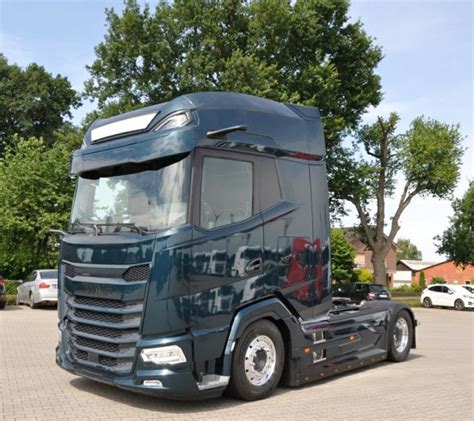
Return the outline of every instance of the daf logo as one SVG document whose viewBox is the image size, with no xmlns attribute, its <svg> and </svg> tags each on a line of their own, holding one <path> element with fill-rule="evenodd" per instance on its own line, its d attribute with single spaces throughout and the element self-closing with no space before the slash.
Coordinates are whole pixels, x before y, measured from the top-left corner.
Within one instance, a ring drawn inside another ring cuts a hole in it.
<svg viewBox="0 0 474 421">
<path fill-rule="evenodd" d="M 113 290 L 113 286 L 104 285 L 89 283 L 81 283 L 79 287 L 77 292 L 80 292 L 86 295 L 103 295 L 101 296 L 112 294 Z"/>
</svg>

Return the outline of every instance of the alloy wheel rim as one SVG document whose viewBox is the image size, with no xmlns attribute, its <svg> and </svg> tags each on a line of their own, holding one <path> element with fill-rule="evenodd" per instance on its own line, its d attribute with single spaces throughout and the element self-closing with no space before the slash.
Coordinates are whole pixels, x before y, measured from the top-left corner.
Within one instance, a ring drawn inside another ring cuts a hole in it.
<svg viewBox="0 0 474 421">
<path fill-rule="evenodd" d="M 267 335 L 259 335 L 252 340 L 247 348 L 245 355 L 245 361 L 244 366 L 247 379 L 253 386 L 261 386 L 267 383 L 275 371 L 276 363 L 276 349 L 272 340 Z"/>
<path fill-rule="evenodd" d="M 407 321 L 403 318 L 399 318 L 396 323 L 393 338 L 394 343 L 396 351 L 400 353 L 404 351 L 408 345 L 409 333 L 408 325 Z"/>
</svg>

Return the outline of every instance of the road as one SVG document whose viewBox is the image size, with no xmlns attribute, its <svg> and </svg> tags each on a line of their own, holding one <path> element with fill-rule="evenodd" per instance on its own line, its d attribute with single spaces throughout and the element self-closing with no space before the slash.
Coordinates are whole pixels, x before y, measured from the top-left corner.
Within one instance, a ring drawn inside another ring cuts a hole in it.
<svg viewBox="0 0 474 421">
<path fill-rule="evenodd" d="M 403 364 L 383 362 L 367 368 L 298 388 L 279 388 L 274 396 L 266 400 L 248 403 L 228 398 L 223 398 L 200 402 L 173 402 L 135 394 L 71 375 L 57 367 L 54 360 L 54 350 L 57 339 L 57 312 L 50 309 L 34 309 L 12 306 L 0 312 L 0 418 L 5 420 L 134 419 L 240 420 L 244 419 L 305 420 L 353 419 L 376 420 L 442 419 L 471 420 L 474 413 L 474 312 L 461 312 L 438 309 L 416 309 L 416 317 L 422 323 L 418 330 L 418 347 Z"/>
</svg>

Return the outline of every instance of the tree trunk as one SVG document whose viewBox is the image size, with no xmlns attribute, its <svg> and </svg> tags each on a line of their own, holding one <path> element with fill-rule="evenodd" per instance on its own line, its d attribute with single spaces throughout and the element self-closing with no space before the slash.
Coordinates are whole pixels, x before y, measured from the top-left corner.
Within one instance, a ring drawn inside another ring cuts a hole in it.
<svg viewBox="0 0 474 421">
<path fill-rule="evenodd" d="M 374 282 L 380 284 L 387 286 L 387 281 L 385 261 L 385 257 L 383 252 L 374 250 L 372 254 L 371 262 L 372 262 L 374 273 Z"/>
</svg>

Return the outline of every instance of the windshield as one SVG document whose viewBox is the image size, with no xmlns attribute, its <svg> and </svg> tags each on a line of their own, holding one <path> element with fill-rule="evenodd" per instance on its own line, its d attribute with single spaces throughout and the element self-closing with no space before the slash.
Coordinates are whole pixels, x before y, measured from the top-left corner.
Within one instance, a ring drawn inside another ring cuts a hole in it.
<svg viewBox="0 0 474 421">
<path fill-rule="evenodd" d="M 372 284 L 371 286 L 371 290 L 378 293 L 388 293 L 388 289 L 384 286 L 376 284 Z"/>
<path fill-rule="evenodd" d="M 149 170 L 130 174 L 111 176 L 106 176 L 95 179 L 79 178 L 71 218 L 71 231 L 78 232 L 115 233 L 123 230 L 140 231 L 152 231 L 185 224 L 187 220 L 187 211 L 190 177 L 190 156 L 180 161 L 156 170 Z"/>
<path fill-rule="evenodd" d="M 57 272 L 56 270 L 53 270 L 49 271 L 43 271 L 39 272 L 41 280 L 42 279 L 57 279 Z"/>
</svg>

